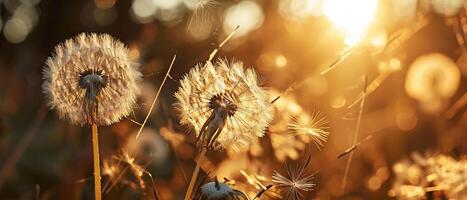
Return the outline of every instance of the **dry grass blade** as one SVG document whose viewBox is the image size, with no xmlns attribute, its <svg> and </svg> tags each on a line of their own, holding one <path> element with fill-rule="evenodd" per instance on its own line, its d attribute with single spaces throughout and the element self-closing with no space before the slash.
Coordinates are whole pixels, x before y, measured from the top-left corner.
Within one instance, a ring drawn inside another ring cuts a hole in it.
<svg viewBox="0 0 467 200">
<path fill-rule="evenodd" d="M 386 70 L 380 74 L 365 88 L 365 92 L 361 92 L 355 101 L 350 104 L 347 108 L 349 109 L 356 105 L 358 102 L 362 101 L 362 99 L 374 92 L 386 79 L 390 74 L 394 72 L 393 70 Z"/>
<path fill-rule="evenodd" d="M 367 82 L 367 77 L 365 74 L 365 85 L 363 89 L 363 94 L 364 94 L 360 104 L 358 116 L 356 124 L 356 127 L 354 135 L 352 144 L 354 145 L 352 146 L 356 146 L 360 129 L 362 118 L 364 107 L 366 94 Z M 353 158 L 354 152 L 355 151 L 351 151 L 350 153 L 349 160 L 348 158 L 345 168 L 345 170 L 342 185 L 343 194 L 345 191 L 345 189 L 347 182 L 349 172 L 351 163 Z"/>
<path fill-rule="evenodd" d="M 157 101 L 157 100 L 168 77 L 172 68 L 176 58 L 176 56 L 175 54 L 168 69 L 166 75 L 165 75 L 160 87 L 159 88 L 153 101 L 151 104 L 149 111 L 145 118 L 145 119 L 140 127 L 136 136 L 136 138 L 140 138 L 139 137 L 144 127 L 147 122 L 148 119 L 154 108 L 155 104 Z"/>
<path fill-rule="evenodd" d="M 371 139 L 374 136 L 372 135 L 368 135 L 366 138 L 354 145 L 353 145 L 349 148 L 348 148 L 343 152 L 337 155 L 337 159 L 339 159 L 355 151 L 362 143 L 367 141 Z"/>
<path fill-rule="evenodd" d="M 260 197 L 271 188 L 274 186 L 272 185 L 268 185 L 258 193 L 252 200 L 258 199 Z"/>
<path fill-rule="evenodd" d="M 225 46 L 225 43 L 227 43 L 239 28 L 241 26 L 237 26 L 229 35 L 229 36 L 222 41 L 218 46 L 217 48 L 213 50 L 209 56 L 209 57 L 207 61 L 207 62 L 211 62 L 214 58 L 217 53 L 224 44 Z"/>
<path fill-rule="evenodd" d="M 324 75 L 336 67 L 341 63 L 349 56 L 352 54 L 357 47 L 358 44 L 351 46 L 345 49 L 344 50 L 341 56 L 340 56 L 333 62 L 324 70 L 319 74 Z"/>
</svg>

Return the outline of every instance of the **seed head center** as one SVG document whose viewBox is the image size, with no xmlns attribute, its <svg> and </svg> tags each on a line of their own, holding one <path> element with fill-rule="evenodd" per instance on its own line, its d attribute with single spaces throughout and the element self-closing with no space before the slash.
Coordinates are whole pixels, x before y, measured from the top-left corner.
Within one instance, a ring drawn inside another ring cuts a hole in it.
<svg viewBox="0 0 467 200">
<path fill-rule="evenodd" d="M 221 93 L 215 95 L 211 97 L 209 104 L 209 108 L 213 109 L 213 110 L 226 113 L 229 116 L 233 116 L 239 107 L 236 105 L 235 100 L 236 99 L 234 95 L 229 93 Z"/>
<path fill-rule="evenodd" d="M 107 85 L 107 76 L 103 75 L 101 71 L 93 70 L 86 70 L 85 72 L 81 73 L 79 79 L 78 83 L 79 87 L 86 90 L 86 95 L 85 93 L 86 99 L 90 102 L 96 103 L 97 97 L 102 88 L 105 88 Z"/>
</svg>

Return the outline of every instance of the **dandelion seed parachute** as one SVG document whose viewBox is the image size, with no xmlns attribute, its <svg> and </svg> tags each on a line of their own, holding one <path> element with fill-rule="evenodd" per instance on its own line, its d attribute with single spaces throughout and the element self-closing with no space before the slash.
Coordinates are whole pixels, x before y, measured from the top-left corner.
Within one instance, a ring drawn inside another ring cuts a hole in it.
<svg viewBox="0 0 467 200">
<path fill-rule="evenodd" d="M 292 117 L 292 122 L 287 125 L 291 132 L 310 136 L 317 147 L 321 149 L 326 141 L 329 134 L 327 125 L 328 121 L 319 111 L 315 111 L 309 115 L 306 112 L 298 117 Z"/>
<path fill-rule="evenodd" d="M 278 91 L 272 90 L 270 92 L 273 97 L 281 96 L 281 98 L 274 102 L 273 106 L 275 111 L 274 117 L 268 129 L 269 135 L 271 139 L 271 143 L 274 150 L 274 154 L 278 161 L 284 162 L 288 158 L 294 160 L 298 159 L 301 151 L 303 151 L 308 143 L 313 142 L 320 150 L 326 141 L 329 134 L 327 124 L 328 122 L 324 114 L 318 111 L 314 111 L 310 113 L 304 110 L 297 102 L 295 96 L 290 94 L 286 95 L 281 95 Z"/>
<path fill-rule="evenodd" d="M 307 174 L 306 168 L 310 161 L 311 155 L 303 166 L 297 166 L 294 168 L 287 166 L 286 170 L 287 174 L 283 175 L 276 171 L 273 174 L 272 178 L 277 187 L 281 188 L 283 191 L 285 196 L 284 197 L 285 200 L 298 200 L 303 198 L 302 192 L 307 192 L 313 189 L 315 185 L 312 181 L 313 175 Z"/>
<path fill-rule="evenodd" d="M 60 44 L 55 47 L 55 53 L 47 59 L 43 74 L 45 80 L 42 87 L 50 107 L 56 109 L 60 117 L 70 120 L 74 124 L 83 125 L 89 123 L 91 119 L 97 125 L 109 125 L 118 121 L 129 114 L 132 110 L 139 92 L 138 84 L 141 78 L 141 74 L 138 70 L 137 64 L 129 59 L 129 50 L 119 41 L 106 34 L 87 34 L 83 33 Z"/>
<path fill-rule="evenodd" d="M 214 64 L 208 62 L 204 66 L 198 65 L 193 68 L 181 81 L 181 85 L 175 96 L 177 100 L 175 107 L 179 113 L 182 124 L 192 127 L 197 135 L 197 142 L 205 147 L 218 149 L 222 147 L 226 148 L 230 147 L 235 150 L 240 150 L 244 147 L 250 144 L 251 138 L 258 137 L 263 137 L 265 129 L 272 117 L 272 110 L 266 92 L 258 86 L 255 72 L 251 69 L 245 69 L 242 62 L 229 62 L 220 59 Z"/>
</svg>

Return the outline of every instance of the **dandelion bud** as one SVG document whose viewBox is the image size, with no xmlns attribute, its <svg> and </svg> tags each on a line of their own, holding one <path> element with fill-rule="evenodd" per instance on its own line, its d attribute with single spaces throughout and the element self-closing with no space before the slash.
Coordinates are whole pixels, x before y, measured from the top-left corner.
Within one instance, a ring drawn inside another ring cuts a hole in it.
<svg viewBox="0 0 467 200">
<path fill-rule="evenodd" d="M 93 123 L 97 125 L 109 125 L 118 121 L 130 113 L 136 101 L 136 98 L 139 93 L 138 83 L 140 79 L 141 75 L 135 63 L 129 60 L 128 49 L 120 42 L 116 40 L 109 35 L 103 34 L 85 34 L 83 33 L 56 46 L 54 55 L 48 58 L 46 62 L 46 66 L 43 71 L 45 81 L 42 86 L 44 94 L 46 94 L 49 106 L 56 109 L 61 118 L 69 119 L 74 124 L 83 125 L 87 123 Z"/>
</svg>

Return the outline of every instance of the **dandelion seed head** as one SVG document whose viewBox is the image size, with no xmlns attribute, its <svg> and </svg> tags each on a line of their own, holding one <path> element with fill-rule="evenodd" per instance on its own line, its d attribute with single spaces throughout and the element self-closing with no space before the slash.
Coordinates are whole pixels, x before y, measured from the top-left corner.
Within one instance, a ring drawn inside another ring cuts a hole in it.
<svg viewBox="0 0 467 200">
<path fill-rule="evenodd" d="M 43 71 L 45 81 L 42 85 L 43 91 L 47 98 L 48 104 L 51 108 L 56 109 L 60 117 L 69 120 L 74 124 L 83 125 L 89 122 L 91 113 L 95 112 L 92 120 L 98 125 L 109 125 L 118 121 L 129 114 L 133 109 L 139 90 L 138 85 L 141 75 L 135 63 L 129 60 L 129 50 L 119 41 L 106 34 L 89 34 L 83 33 L 56 46 L 53 55 L 47 59 L 46 66 Z"/>
<path fill-rule="evenodd" d="M 209 62 L 204 65 L 196 65 L 181 81 L 181 85 L 178 91 L 175 95 L 177 102 L 175 106 L 180 116 L 181 123 L 193 128 L 198 138 L 204 146 L 216 148 L 225 147 L 223 148 L 231 147 L 235 150 L 239 150 L 250 144 L 251 138 L 258 137 L 263 137 L 265 129 L 272 117 L 272 110 L 266 92 L 258 86 L 256 74 L 252 69 L 245 69 L 242 62 L 229 62 L 220 59 L 214 64 Z"/>
</svg>

